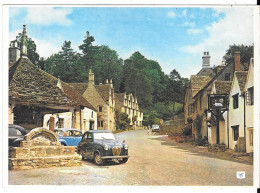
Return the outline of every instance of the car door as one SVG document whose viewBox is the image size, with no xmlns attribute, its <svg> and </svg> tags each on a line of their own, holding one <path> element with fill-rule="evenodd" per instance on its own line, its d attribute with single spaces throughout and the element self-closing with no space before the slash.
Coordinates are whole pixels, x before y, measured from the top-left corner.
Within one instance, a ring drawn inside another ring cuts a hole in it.
<svg viewBox="0 0 260 193">
<path fill-rule="evenodd" d="M 85 151 L 85 155 L 88 159 L 92 159 L 93 157 L 93 149 L 92 151 L 93 147 L 92 149 L 93 145 L 93 135 L 92 133 L 88 133 L 87 136 L 86 141 L 83 146 Z"/>
</svg>

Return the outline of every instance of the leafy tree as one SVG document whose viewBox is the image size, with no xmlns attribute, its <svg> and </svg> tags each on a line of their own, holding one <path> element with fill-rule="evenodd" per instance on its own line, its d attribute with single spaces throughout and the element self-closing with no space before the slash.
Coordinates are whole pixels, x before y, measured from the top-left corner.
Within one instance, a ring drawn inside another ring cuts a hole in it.
<svg viewBox="0 0 260 193">
<path fill-rule="evenodd" d="M 116 129 L 119 130 L 125 130 L 130 128 L 130 119 L 129 119 L 127 114 L 126 113 L 122 113 L 117 110 L 116 109 L 115 115 L 116 113 Z"/>
<path fill-rule="evenodd" d="M 234 45 L 236 44 L 228 46 L 230 47 L 226 51 L 226 53 L 223 58 L 225 59 L 227 64 L 233 63 L 234 61 L 234 52 L 239 51 L 240 51 L 240 57 L 241 63 L 250 63 L 250 59 L 253 57 L 254 51 L 254 45 L 250 45 L 248 46 L 241 44 L 243 45 Z"/>
<path fill-rule="evenodd" d="M 107 46 L 98 46 L 96 50 L 93 58 L 95 62 L 94 61 L 95 64 L 92 69 L 95 74 L 95 80 L 96 84 L 98 84 L 105 81 L 106 79 L 110 80 L 112 79 L 113 80 L 113 84 L 116 92 L 120 92 L 120 86 L 122 81 L 123 65 L 123 61 L 118 55 L 116 51 L 111 49 Z"/>
<path fill-rule="evenodd" d="M 83 82 L 87 80 L 87 72 L 79 54 L 74 51 L 71 47 L 71 42 L 69 41 L 64 41 L 60 52 L 49 57 L 46 61 L 46 71 L 56 77 L 58 77 L 62 80 L 66 82 Z"/>
</svg>

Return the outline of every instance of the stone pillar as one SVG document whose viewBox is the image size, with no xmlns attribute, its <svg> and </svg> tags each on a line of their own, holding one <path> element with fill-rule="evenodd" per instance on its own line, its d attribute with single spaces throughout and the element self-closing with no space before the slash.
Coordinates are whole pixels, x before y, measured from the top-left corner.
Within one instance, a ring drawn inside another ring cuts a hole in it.
<svg viewBox="0 0 260 193">
<path fill-rule="evenodd" d="M 51 115 L 49 122 L 49 130 L 54 131 L 55 127 L 55 118 L 52 116 Z"/>
</svg>

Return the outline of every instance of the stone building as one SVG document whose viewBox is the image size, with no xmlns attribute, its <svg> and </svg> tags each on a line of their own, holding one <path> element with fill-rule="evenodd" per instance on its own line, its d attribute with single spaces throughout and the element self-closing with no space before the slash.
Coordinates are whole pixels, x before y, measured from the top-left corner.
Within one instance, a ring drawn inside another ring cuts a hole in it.
<svg viewBox="0 0 260 193">
<path fill-rule="evenodd" d="M 193 96 L 192 100 L 196 109 L 193 113 L 192 117 L 193 117 L 192 121 L 194 122 L 195 118 L 199 115 L 201 119 L 201 124 L 200 122 L 201 128 L 201 135 L 203 139 L 204 137 L 208 138 L 208 127 L 206 122 L 207 116 L 208 116 L 206 112 L 208 109 L 208 94 L 210 94 L 212 90 L 213 83 L 216 81 L 231 81 L 233 80 L 234 72 L 237 71 L 243 71 L 248 70 L 246 66 L 240 62 L 240 52 L 235 52 L 234 55 L 234 63 L 226 64 L 223 61 L 221 65 L 217 66 L 217 74 L 212 78 L 211 78 L 209 82 Z M 218 93 L 221 94 L 225 94 L 223 93 Z M 196 135 L 195 132 L 194 135 Z"/>
<path fill-rule="evenodd" d="M 96 112 L 95 108 L 71 86 L 36 67 L 27 57 L 27 49 L 26 44 L 27 38 L 25 25 L 24 25 L 22 37 L 22 41 L 20 49 L 13 47 L 13 44 L 9 45 L 18 53 L 11 53 L 9 60 L 10 61 L 9 74 L 9 124 L 18 124 L 29 130 L 34 128 L 43 126 L 43 120 L 45 115 L 59 113 L 70 112 L 74 115 L 80 114 L 78 116 L 74 116 L 72 122 L 79 122 L 81 109 L 87 108 L 94 112 Z M 50 121 L 51 129 L 54 129 L 54 121 Z M 16 62 L 17 56 L 20 51 L 20 58 Z M 80 126 L 78 129 L 82 129 Z"/>
<path fill-rule="evenodd" d="M 112 81 L 111 79 L 109 83 L 107 79 L 105 84 L 95 85 L 94 80 L 94 73 L 93 73 L 90 68 L 89 75 L 89 79 L 88 83 L 70 83 L 70 85 L 77 89 L 82 96 L 87 99 L 92 106 L 98 111 L 97 116 L 97 128 L 100 129 L 107 129 L 112 131 L 116 130 L 115 115 L 115 97 L 113 85 Z"/>
<path fill-rule="evenodd" d="M 142 126 L 143 117 L 143 113 L 139 107 L 138 105 L 137 98 L 132 95 L 132 93 L 129 93 L 128 95 L 125 93 L 115 93 L 115 107 L 119 112 L 128 114 L 128 118 L 130 119 L 130 126 L 131 126 L 135 129 L 141 128 Z"/>
</svg>

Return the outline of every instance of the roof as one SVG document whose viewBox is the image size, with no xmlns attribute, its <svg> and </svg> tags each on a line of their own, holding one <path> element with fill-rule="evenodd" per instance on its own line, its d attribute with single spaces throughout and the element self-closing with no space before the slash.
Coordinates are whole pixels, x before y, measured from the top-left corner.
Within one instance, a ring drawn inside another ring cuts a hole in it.
<svg viewBox="0 0 260 193">
<path fill-rule="evenodd" d="M 90 130 L 86 132 L 93 133 L 113 133 L 111 131 L 107 130 Z"/>
<path fill-rule="evenodd" d="M 248 72 L 246 71 L 237 71 L 236 70 L 235 75 L 237 78 L 241 93 L 242 92 L 244 91 L 245 83 L 246 85 L 247 76 Z"/>
<path fill-rule="evenodd" d="M 212 68 L 203 68 L 195 75 L 200 76 L 207 76 L 211 77 L 211 78 L 215 76 L 215 73 Z"/>
<path fill-rule="evenodd" d="M 109 101 L 109 90 L 111 87 L 111 85 L 109 84 L 102 84 L 100 85 L 95 85 L 95 89 L 96 88 L 98 92 L 102 97 L 105 101 L 105 102 Z M 88 83 L 68 83 L 72 86 L 73 86 L 82 96 L 88 87 Z"/>
<path fill-rule="evenodd" d="M 225 70 L 225 68 L 226 70 L 228 66 L 233 65 L 235 64 L 231 63 L 230 63 L 226 65 L 211 79 L 199 92 L 197 92 L 195 96 L 192 97 L 195 97 L 200 93 L 202 92 L 210 86 L 208 85 L 210 85 L 222 74 Z M 245 65 L 241 64 L 239 64 L 243 66 Z"/>
<path fill-rule="evenodd" d="M 190 81 L 191 87 L 192 97 L 196 95 L 210 80 L 211 78 L 208 76 L 201 76 L 191 75 Z"/>
<path fill-rule="evenodd" d="M 95 85 L 95 87 L 96 87 L 98 91 L 106 101 L 109 101 L 109 94 L 111 87 L 111 85 L 109 84 L 102 84 L 100 85 Z"/>
<path fill-rule="evenodd" d="M 232 82 L 233 81 L 215 81 L 215 84 L 216 94 L 229 94 L 230 90 L 231 90 Z"/>
<path fill-rule="evenodd" d="M 125 97 L 125 93 L 115 93 L 115 96 L 116 102 L 124 102 Z"/>
<path fill-rule="evenodd" d="M 62 85 L 62 90 L 57 85 L 59 80 L 53 76 L 42 70 L 38 68 L 27 58 L 20 58 L 13 66 L 9 68 L 9 100 L 13 101 L 18 103 L 33 104 L 41 106 L 52 106 L 64 108 L 71 108 L 69 107 L 77 108 L 81 106 L 85 106 L 90 107 L 87 101 L 83 97 L 77 96 L 77 91 L 67 84 L 61 81 Z"/>
<path fill-rule="evenodd" d="M 68 84 L 72 86 L 73 86 L 82 96 L 88 87 L 88 83 L 70 83 Z"/>
</svg>

